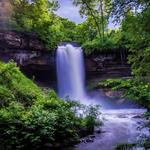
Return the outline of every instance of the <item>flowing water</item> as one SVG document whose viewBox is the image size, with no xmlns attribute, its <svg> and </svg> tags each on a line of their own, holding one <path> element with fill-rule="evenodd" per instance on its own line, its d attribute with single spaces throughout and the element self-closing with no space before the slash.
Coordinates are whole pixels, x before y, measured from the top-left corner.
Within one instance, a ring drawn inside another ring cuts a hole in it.
<svg viewBox="0 0 150 150">
<path fill-rule="evenodd" d="M 142 130 L 137 129 L 146 121 L 142 118 L 146 110 L 142 109 L 138 109 L 136 105 L 129 103 L 131 102 L 126 102 L 120 105 L 116 105 L 115 100 L 108 100 L 101 96 L 93 92 L 93 94 L 87 94 L 85 88 L 84 62 L 82 49 L 80 47 L 76 47 L 70 44 L 63 44 L 65 45 L 58 46 L 56 59 L 57 67 L 58 92 L 59 96 L 64 99 L 67 97 L 72 100 L 80 100 L 81 103 L 88 104 L 98 104 L 102 106 L 102 115 L 103 126 L 101 127 L 102 133 L 100 134 L 96 134 L 94 141 L 90 143 L 82 142 L 74 147 L 73 150 L 113 150 L 117 144 L 129 143 L 133 143 L 137 141 L 141 135 L 146 134 L 144 135 L 149 135 L 149 129 L 145 128 Z"/>
<path fill-rule="evenodd" d="M 131 144 L 135 143 L 139 140 L 140 140 L 142 136 L 149 136 L 149 129 L 147 128 L 140 129 L 138 128 L 145 124 L 145 120 L 142 118 L 141 117 L 145 111 L 144 109 L 123 109 L 119 110 L 108 110 L 102 111 L 102 116 L 103 116 L 102 120 L 104 124 L 101 128 L 101 133 L 99 134 L 94 133 L 95 137 L 94 142 L 82 142 L 74 147 L 73 150 L 114 150 L 117 145 L 120 144 L 127 144 L 131 143 Z M 136 148 L 133 150 L 142 150 L 144 149 L 140 149 Z"/>
<path fill-rule="evenodd" d="M 69 97 L 70 99 L 77 100 L 81 100 L 85 98 L 86 97 L 85 90 L 84 79 L 85 81 L 84 74 L 84 66 L 82 49 L 79 47 L 73 47 L 72 45 L 68 44 L 65 46 L 59 46 L 57 50 L 57 56 L 56 60 L 57 66 L 57 72 L 58 88 L 58 92 L 60 97 L 62 98 Z"/>
</svg>

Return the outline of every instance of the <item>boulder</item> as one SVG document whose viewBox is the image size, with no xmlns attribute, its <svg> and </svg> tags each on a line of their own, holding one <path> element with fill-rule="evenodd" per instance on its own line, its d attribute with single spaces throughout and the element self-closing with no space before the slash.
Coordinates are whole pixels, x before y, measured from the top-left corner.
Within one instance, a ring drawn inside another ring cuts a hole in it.
<svg viewBox="0 0 150 150">
<path fill-rule="evenodd" d="M 33 33 L 31 34 L 23 32 L 11 31 L 0 31 L 0 44 L 4 46 L 3 47 L 7 48 L 8 49 L 22 50 L 21 49 L 32 51 L 31 50 L 43 51 L 41 50 L 47 50 L 44 46 L 40 39 L 38 39 L 38 37 L 34 34 Z"/>
</svg>

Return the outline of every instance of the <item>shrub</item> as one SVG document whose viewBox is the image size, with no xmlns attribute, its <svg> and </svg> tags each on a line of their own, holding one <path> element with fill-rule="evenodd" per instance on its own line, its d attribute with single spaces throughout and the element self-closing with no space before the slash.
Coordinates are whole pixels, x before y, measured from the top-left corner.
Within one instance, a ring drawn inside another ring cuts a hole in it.
<svg viewBox="0 0 150 150">
<path fill-rule="evenodd" d="M 77 102 L 68 101 L 64 101 L 59 98 L 53 90 L 44 92 L 38 87 L 30 80 L 25 77 L 19 70 L 13 62 L 11 62 L 7 64 L 0 63 L 0 137 L 1 149 L 7 150 L 18 149 L 33 149 L 31 150 L 44 149 L 45 144 L 51 144 L 53 148 L 57 145 L 62 145 L 63 146 L 76 143 L 83 134 L 79 132 L 84 130 L 85 134 L 89 134 L 89 128 L 94 126 L 98 122 L 96 121 L 98 113 L 97 107 L 92 106 L 92 109 L 82 105 Z M 79 115 L 79 111 L 83 110 L 87 113 L 83 116 Z"/>
<path fill-rule="evenodd" d="M 86 126 L 88 133 L 92 133 L 91 134 L 95 131 L 94 130 L 95 125 L 100 125 L 101 124 L 100 120 L 98 123 L 97 118 L 98 120 L 97 116 L 101 115 L 100 114 L 98 110 L 100 109 L 99 106 L 88 106 L 84 113 L 86 114 L 86 116 L 84 120 L 84 122 Z"/>
<path fill-rule="evenodd" d="M 141 81 L 139 81 L 135 79 L 109 79 L 98 83 L 98 86 L 96 87 L 106 87 L 110 88 L 114 90 L 123 90 L 124 92 L 124 96 L 130 99 L 133 99 L 134 100 L 143 106 L 149 109 L 147 110 L 150 110 L 150 83 L 145 83 Z"/>
<path fill-rule="evenodd" d="M 8 106 L 11 101 L 15 101 L 15 97 L 10 90 L 3 86 L 0 86 L 0 107 L 4 107 Z"/>
<path fill-rule="evenodd" d="M 11 92 L 15 97 L 15 98 L 18 102 L 22 102 L 25 105 L 31 105 L 34 100 L 40 97 L 40 95 L 42 92 L 40 88 L 36 86 L 33 82 L 24 76 L 16 66 L 16 64 L 12 62 L 11 62 L 7 64 L 0 63 L 0 85 L 5 87 L 6 88 L 11 91 Z"/>
</svg>

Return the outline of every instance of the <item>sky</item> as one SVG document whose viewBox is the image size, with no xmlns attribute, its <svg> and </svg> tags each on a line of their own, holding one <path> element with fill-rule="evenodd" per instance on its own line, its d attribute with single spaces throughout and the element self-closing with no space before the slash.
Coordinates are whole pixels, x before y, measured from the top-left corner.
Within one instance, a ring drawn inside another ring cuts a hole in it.
<svg viewBox="0 0 150 150">
<path fill-rule="evenodd" d="M 82 23 L 85 19 L 86 18 L 81 18 L 80 14 L 79 13 L 79 7 L 77 7 L 72 4 L 72 0 L 59 0 L 60 8 L 57 10 L 56 14 L 64 18 L 68 18 L 69 20 L 74 22 L 78 24 Z M 108 24 L 108 27 L 112 29 L 116 28 L 110 20 L 109 26 Z"/>
<path fill-rule="evenodd" d="M 72 0 L 59 0 L 60 7 L 57 11 L 56 14 L 64 18 L 68 18 L 70 20 L 77 23 L 78 24 L 83 22 L 84 21 L 83 17 L 82 19 L 79 13 L 79 8 L 75 6 L 72 4 Z"/>
</svg>

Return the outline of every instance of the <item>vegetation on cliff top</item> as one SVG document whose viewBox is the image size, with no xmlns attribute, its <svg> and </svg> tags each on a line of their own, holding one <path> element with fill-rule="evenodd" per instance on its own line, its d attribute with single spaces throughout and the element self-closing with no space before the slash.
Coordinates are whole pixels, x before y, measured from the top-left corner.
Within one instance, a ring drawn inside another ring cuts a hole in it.
<svg viewBox="0 0 150 150">
<path fill-rule="evenodd" d="M 122 90 L 124 93 L 124 97 L 128 98 L 129 99 L 134 100 L 139 104 L 142 106 L 143 106 L 149 110 L 150 112 L 150 83 L 145 83 L 141 81 L 138 81 L 134 79 L 109 79 L 102 81 L 98 83 L 97 88 L 111 88 L 113 90 Z"/>
<path fill-rule="evenodd" d="M 72 22 L 67 19 L 62 18 L 56 15 L 55 12 L 59 7 L 59 1 L 37 0 L 17 0 L 13 1 L 14 11 L 12 17 L 12 28 L 18 30 L 31 32 L 35 32 L 44 43 L 47 48 L 54 50 L 59 42 L 68 41 L 75 41 L 82 45 L 86 54 L 90 54 L 96 52 L 107 52 L 119 51 L 125 49 L 129 51 L 129 63 L 131 64 L 134 75 L 140 78 L 144 78 L 150 76 L 150 44 L 150 30 L 149 25 L 150 11 L 150 7 L 149 1 L 145 0 L 139 0 L 131 1 L 129 0 L 126 4 L 126 0 L 121 1 L 115 0 L 114 1 L 108 0 L 90 0 L 86 1 L 82 0 L 72 0 L 73 4 L 79 7 L 79 11 L 81 15 L 87 18 L 84 22 L 78 25 Z M 119 29 L 112 29 L 108 28 L 110 17 L 112 21 L 119 22 Z"/>
</svg>

